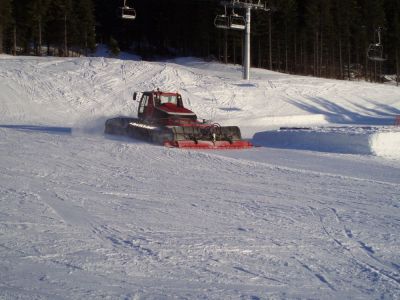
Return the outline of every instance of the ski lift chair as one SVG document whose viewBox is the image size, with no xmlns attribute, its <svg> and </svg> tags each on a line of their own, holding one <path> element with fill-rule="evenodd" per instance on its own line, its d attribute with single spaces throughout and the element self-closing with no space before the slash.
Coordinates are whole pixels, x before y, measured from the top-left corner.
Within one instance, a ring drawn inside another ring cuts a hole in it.
<svg viewBox="0 0 400 300">
<path fill-rule="evenodd" d="M 383 55 L 383 47 L 381 43 L 381 33 L 382 29 L 380 26 L 375 32 L 377 39 L 378 37 L 378 42 L 374 44 L 370 44 L 367 51 L 367 57 L 372 61 L 378 62 L 382 62 L 386 60 Z"/>
<path fill-rule="evenodd" d="M 132 20 L 136 19 L 136 13 L 135 9 L 127 6 L 119 8 L 121 12 L 120 15 L 122 19 L 125 19 Z"/>
<path fill-rule="evenodd" d="M 217 15 L 215 19 L 214 20 L 214 24 L 216 28 L 225 29 L 230 29 L 229 18 L 228 16 L 224 15 Z"/>
<path fill-rule="evenodd" d="M 231 29 L 240 30 L 245 30 L 246 26 L 245 20 L 244 17 L 241 16 L 233 12 L 231 16 L 230 17 L 230 27 Z"/>
<path fill-rule="evenodd" d="M 214 20 L 214 24 L 216 28 L 225 29 L 230 29 L 230 18 L 227 16 L 226 7 L 225 5 L 225 13 L 221 15 L 217 15 Z"/>
<path fill-rule="evenodd" d="M 367 55 L 368 59 L 372 60 L 370 61 L 382 62 L 386 60 L 387 59 L 383 57 L 383 46 L 380 44 L 370 44 L 368 48 Z"/>
<path fill-rule="evenodd" d="M 124 6 L 119 8 L 119 10 L 118 15 L 123 19 L 132 20 L 136 19 L 136 12 L 134 8 L 129 6 L 126 4 L 126 0 L 124 0 Z"/>
</svg>

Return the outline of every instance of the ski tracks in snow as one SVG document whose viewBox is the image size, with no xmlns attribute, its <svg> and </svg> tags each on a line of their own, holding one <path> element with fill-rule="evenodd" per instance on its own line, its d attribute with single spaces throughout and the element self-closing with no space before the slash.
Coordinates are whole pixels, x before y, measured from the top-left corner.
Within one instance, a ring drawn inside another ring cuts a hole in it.
<svg viewBox="0 0 400 300">
<path fill-rule="evenodd" d="M 6 210 L 0 217 L 6 247 L 14 249 L 7 257 L 13 261 L 23 255 L 26 262 L 47 266 L 48 270 L 37 277 L 55 278 L 54 267 L 75 275 L 84 274 L 91 280 L 112 273 L 114 282 L 126 281 L 125 286 L 135 282 L 145 274 L 164 282 L 172 279 L 176 282 L 187 282 L 187 278 L 201 285 L 213 286 L 213 291 L 222 290 L 223 294 L 231 283 L 255 291 L 251 294 L 261 298 L 268 291 L 278 297 L 289 287 L 294 294 L 313 295 L 312 290 L 323 289 L 332 297 L 341 295 L 341 291 L 357 288 L 351 292 L 357 295 L 382 294 L 393 295 L 398 289 L 394 257 L 396 240 L 386 240 L 382 233 L 394 231 L 398 226 L 391 210 L 390 194 L 399 192 L 399 186 L 291 169 L 222 156 L 218 153 L 169 149 L 131 140 L 111 140 L 96 136 L 50 135 L 45 133 L 16 131 L 12 129 L 1 129 L 7 140 L 24 140 L 25 144 L 18 148 L 7 142 L 0 150 L 9 154 L 9 165 L 5 164 L 1 179 L 5 190 L 11 193 L 1 201 Z M 375 230 L 375 219 L 381 217 L 370 203 L 378 194 L 382 198 L 377 204 L 387 217 Z M 12 221 L 26 226 L 14 243 L 10 243 L 15 236 Z M 391 247 L 385 259 L 377 244 Z M 366 221 L 356 211 L 365 211 Z M 42 154 L 32 156 L 30 148 Z M 359 231 L 364 227 L 369 228 L 371 233 Z"/>
<path fill-rule="evenodd" d="M 33 295 L 46 298 L 39 289 L 61 297 L 67 288 L 75 299 L 130 298 L 140 295 L 151 298 L 237 298 L 252 299 L 275 298 L 395 298 L 399 293 L 398 233 L 400 229 L 398 198 L 400 187 L 395 181 L 386 182 L 384 173 L 377 181 L 371 176 L 360 179 L 338 173 L 331 174 L 279 166 L 281 164 L 227 157 L 222 153 L 168 149 L 133 140 L 106 137 L 102 134 L 86 135 L 64 134 L 38 126 L 33 130 L 23 127 L 4 127 L 0 131 L 0 154 L 2 158 L 0 177 L 0 272 L 3 286 L 14 295 Z M 135 115 L 135 105 L 131 98 L 132 92 L 156 88 L 182 90 L 194 111 L 220 118 L 237 119 L 247 123 L 251 119 L 263 118 L 275 110 L 298 112 L 288 100 L 300 97 L 330 97 L 345 84 L 323 81 L 318 88 L 305 77 L 292 77 L 288 80 L 281 75 L 269 73 L 245 84 L 239 79 L 226 80 L 220 72 L 197 71 L 185 66 L 164 63 L 132 62 L 100 58 L 56 59 L 38 59 L 33 61 L 16 58 L 0 69 L 1 87 L 10 97 L 2 97 L 6 103 L 0 107 L 3 123 L 34 125 L 38 124 L 70 126 L 75 120 L 84 121 L 114 115 Z M 368 170 L 367 159 L 360 170 Z M 103 131 L 104 121 L 98 127 L 98 133 Z"/>
<path fill-rule="evenodd" d="M 357 269 L 360 274 L 365 273 L 367 278 L 372 279 L 375 283 L 387 281 L 391 283 L 394 289 L 400 291 L 400 269 L 397 267 L 393 267 L 392 263 L 388 262 L 384 262 L 380 259 L 376 257 L 373 247 L 369 246 L 361 240 L 356 239 L 355 235 L 350 228 L 353 222 L 351 218 L 346 222 L 339 216 L 338 211 L 334 208 L 323 208 L 318 209 L 314 207 L 309 207 L 310 211 L 314 218 L 319 219 L 320 225 L 322 230 L 326 235 L 341 251 L 335 251 L 335 256 L 338 257 L 339 252 L 354 264 L 354 268 Z M 385 247 L 385 243 L 383 243 L 379 246 Z M 349 276 L 353 276 L 354 274 L 349 274 Z"/>
</svg>

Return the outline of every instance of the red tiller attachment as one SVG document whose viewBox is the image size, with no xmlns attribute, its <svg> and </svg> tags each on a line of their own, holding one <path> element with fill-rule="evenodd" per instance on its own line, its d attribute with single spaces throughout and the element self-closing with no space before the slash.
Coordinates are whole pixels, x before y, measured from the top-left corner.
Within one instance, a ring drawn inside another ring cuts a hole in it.
<svg viewBox="0 0 400 300">
<path fill-rule="evenodd" d="M 179 148 L 198 149 L 223 150 L 246 149 L 252 148 L 254 147 L 250 142 L 242 140 L 238 141 L 228 142 L 230 141 L 214 141 L 216 142 L 208 141 L 202 141 L 180 140 L 182 141 L 164 142 L 164 146 L 172 148 Z"/>
</svg>

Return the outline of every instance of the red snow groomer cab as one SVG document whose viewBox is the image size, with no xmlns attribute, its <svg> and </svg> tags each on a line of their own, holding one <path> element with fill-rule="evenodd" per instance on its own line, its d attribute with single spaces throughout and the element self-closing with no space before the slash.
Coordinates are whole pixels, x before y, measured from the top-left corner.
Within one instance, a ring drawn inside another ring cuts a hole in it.
<svg viewBox="0 0 400 300">
<path fill-rule="evenodd" d="M 254 147 L 251 143 L 242 139 L 240 129 L 236 126 L 221 126 L 215 123 L 210 123 L 203 120 L 199 121 L 195 113 L 184 107 L 181 95 L 177 93 L 164 92 L 158 91 L 143 92 L 139 104 L 137 118 L 119 117 L 107 120 L 105 124 L 105 134 L 112 134 L 123 135 L 148 141 L 169 147 L 184 148 L 211 149 L 242 149 Z M 136 100 L 138 94 L 134 93 L 133 99 Z"/>
</svg>

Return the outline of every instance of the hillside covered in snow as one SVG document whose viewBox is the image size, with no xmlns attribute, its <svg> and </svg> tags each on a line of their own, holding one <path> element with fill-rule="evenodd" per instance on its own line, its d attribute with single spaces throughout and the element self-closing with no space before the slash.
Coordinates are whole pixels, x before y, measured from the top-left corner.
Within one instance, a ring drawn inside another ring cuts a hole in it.
<svg viewBox="0 0 400 300">
<path fill-rule="evenodd" d="M 393 143 L 381 148 L 391 150 L 389 157 L 375 153 L 342 154 L 333 147 L 326 149 L 319 143 L 291 147 L 311 135 L 339 133 L 349 141 L 362 131 L 397 132 L 392 126 L 400 112 L 400 89 L 395 86 L 294 76 L 255 69 L 249 82 L 241 80 L 240 67 L 185 58 L 162 62 L 97 58 L 44 58 L 0 56 L 0 298 L 11 299 L 274 299 L 312 298 L 346 299 L 395 299 L 400 297 L 400 159 L 394 155 L 398 134 L 382 139 Z M 116 116 L 135 116 L 138 104 L 132 100 L 132 92 L 157 89 L 181 92 L 186 106 L 205 119 L 211 119 L 223 125 L 240 125 L 244 137 L 253 140 L 259 147 L 243 151 L 192 151 L 166 148 L 131 139 L 103 135 L 105 119 Z M 303 132 L 282 133 L 293 142 L 285 145 L 279 127 L 295 127 L 308 128 Z"/>
</svg>

